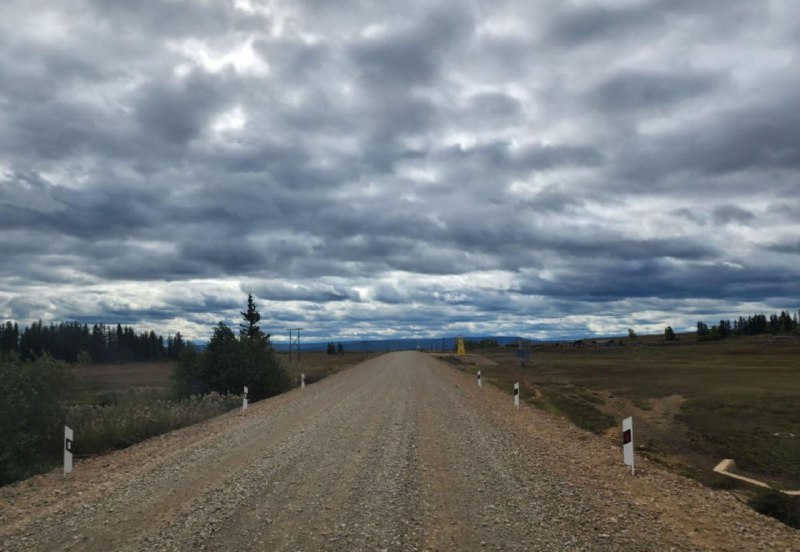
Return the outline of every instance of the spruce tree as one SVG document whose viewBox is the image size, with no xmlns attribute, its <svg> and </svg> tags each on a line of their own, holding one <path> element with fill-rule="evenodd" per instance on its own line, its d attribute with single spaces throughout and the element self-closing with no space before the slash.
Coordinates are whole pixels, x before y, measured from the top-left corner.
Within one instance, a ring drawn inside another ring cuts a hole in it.
<svg viewBox="0 0 800 552">
<path fill-rule="evenodd" d="M 244 318 L 246 321 L 240 324 L 240 338 L 257 339 L 262 339 L 269 340 L 269 335 L 265 335 L 260 329 L 258 323 L 261 318 L 260 314 L 256 308 L 253 298 L 252 293 L 248 294 L 247 310 L 239 312 Z"/>
</svg>

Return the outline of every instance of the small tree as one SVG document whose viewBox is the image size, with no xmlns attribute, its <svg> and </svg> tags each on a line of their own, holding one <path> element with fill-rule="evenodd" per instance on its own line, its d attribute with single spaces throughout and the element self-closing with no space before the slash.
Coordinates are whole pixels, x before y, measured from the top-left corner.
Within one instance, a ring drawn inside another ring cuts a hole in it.
<svg viewBox="0 0 800 552">
<path fill-rule="evenodd" d="M 674 341 L 676 338 L 675 334 L 671 326 L 667 326 L 664 331 L 664 335 L 665 341 Z"/>
<path fill-rule="evenodd" d="M 343 354 L 344 350 L 343 346 L 341 342 L 340 341 L 337 345 L 337 354 Z"/>
<path fill-rule="evenodd" d="M 628 337 L 632 339 L 637 337 L 637 335 L 635 331 L 631 328 L 629 328 L 628 331 Z"/>
</svg>

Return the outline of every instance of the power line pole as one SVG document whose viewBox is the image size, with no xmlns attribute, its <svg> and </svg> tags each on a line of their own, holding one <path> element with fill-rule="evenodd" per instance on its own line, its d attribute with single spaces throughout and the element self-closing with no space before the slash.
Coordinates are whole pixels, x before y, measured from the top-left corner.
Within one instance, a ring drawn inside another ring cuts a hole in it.
<svg viewBox="0 0 800 552">
<path fill-rule="evenodd" d="M 300 332 L 304 328 L 289 328 L 289 363 L 292 359 L 292 352 L 293 344 L 296 348 L 297 354 L 297 362 L 300 363 Z M 293 333 L 291 332 L 296 332 L 294 339 L 293 337 Z"/>
</svg>

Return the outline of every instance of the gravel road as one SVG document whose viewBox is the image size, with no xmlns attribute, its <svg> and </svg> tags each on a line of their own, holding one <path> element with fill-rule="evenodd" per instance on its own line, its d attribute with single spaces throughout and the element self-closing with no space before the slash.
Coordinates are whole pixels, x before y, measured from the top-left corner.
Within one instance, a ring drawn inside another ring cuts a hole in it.
<svg viewBox="0 0 800 552">
<path fill-rule="evenodd" d="M 126 450 L 80 462 L 66 481 L 58 471 L 0 489 L 0 550 L 347 550 L 800 550 L 800 533 L 751 511 L 729 493 L 709 490 L 642 460 L 634 478 L 622 466 L 620 448 L 527 405 L 515 411 L 510 395 L 487 384 L 480 390 L 473 379 L 424 353 L 404 352 L 380 356 L 310 386 L 252 405 L 246 414 L 233 413 L 141 443 Z"/>
</svg>

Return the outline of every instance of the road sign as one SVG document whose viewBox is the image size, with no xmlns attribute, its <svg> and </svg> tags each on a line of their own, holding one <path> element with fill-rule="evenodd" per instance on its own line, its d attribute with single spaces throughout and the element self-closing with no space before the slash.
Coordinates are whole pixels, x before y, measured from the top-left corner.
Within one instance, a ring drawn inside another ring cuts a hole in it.
<svg viewBox="0 0 800 552">
<path fill-rule="evenodd" d="M 514 404 L 517 409 L 519 409 L 519 384 L 517 381 L 514 385 Z"/>
<path fill-rule="evenodd" d="M 64 475 L 71 473 L 73 466 L 73 430 L 65 425 L 64 438 Z"/>
<path fill-rule="evenodd" d="M 632 420 L 632 416 L 624 419 L 622 424 L 623 450 L 623 455 L 624 463 L 631 467 L 631 474 L 635 474 L 634 461 L 633 427 Z"/>
<path fill-rule="evenodd" d="M 248 407 L 249 393 L 248 387 L 244 385 L 243 392 L 243 400 L 242 411 L 246 411 Z"/>
</svg>

